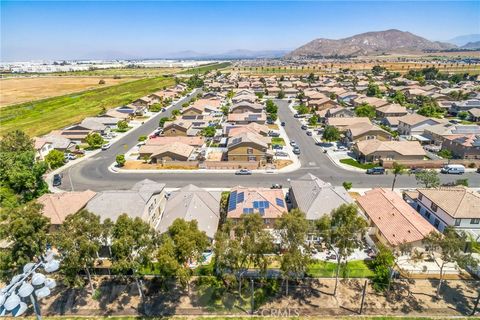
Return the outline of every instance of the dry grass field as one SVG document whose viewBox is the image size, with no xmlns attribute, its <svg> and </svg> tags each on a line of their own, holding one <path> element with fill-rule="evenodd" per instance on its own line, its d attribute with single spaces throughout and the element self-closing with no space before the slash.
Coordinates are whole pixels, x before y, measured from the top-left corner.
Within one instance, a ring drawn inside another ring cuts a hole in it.
<svg viewBox="0 0 480 320">
<path fill-rule="evenodd" d="M 98 88 L 119 84 L 134 80 L 131 78 L 124 78 L 118 79 L 95 77 L 37 77 L 33 78 L 12 78 L 0 80 L 0 107 L 57 96 Z M 98 83 L 102 79 L 106 82 L 102 86 Z"/>
</svg>

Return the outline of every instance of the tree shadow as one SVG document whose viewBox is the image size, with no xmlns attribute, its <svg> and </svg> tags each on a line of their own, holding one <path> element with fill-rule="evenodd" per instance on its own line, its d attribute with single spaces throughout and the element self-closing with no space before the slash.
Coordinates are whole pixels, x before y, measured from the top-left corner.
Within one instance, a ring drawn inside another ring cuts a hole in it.
<svg viewBox="0 0 480 320">
<path fill-rule="evenodd" d="M 159 279 L 161 278 L 152 278 L 145 282 L 144 299 L 139 303 L 138 310 L 139 314 L 150 317 L 151 316 L 171 316 L 175 314 L 181 299 L 186 293 L 185 289 L 179 286 L 174 281 Z"/>
</svg>

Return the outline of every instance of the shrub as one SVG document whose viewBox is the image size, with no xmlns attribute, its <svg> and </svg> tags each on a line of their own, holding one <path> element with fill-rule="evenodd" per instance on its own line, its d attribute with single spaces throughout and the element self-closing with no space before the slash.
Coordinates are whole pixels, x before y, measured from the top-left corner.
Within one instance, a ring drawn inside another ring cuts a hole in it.
<svg viewBox="0 0 480 320">
<path fill-rule="evenodd" d="M 106 83 L 105 80 L 101 79 L 98 84 L 100 85 L 104 85 Z"/>
<path fill-rule="evenodd" d="M 467 166 L 470 168 L 475 168 L 476 166 L 476 164 L 472 162 L 473 163 L 471 163 Z"/>
<path fill-rule="evenodd" d="M 141 142 L 147 140 L 147 136 L 143 135 L 138 137 L 138 141 Z"/>
<path fill-rule="evenodd" d="M 118 166 L 119 167 L 123 167 L 126 161 L 125 156 L 122 154 L 120 154 L 116 156 L 116 162 Z"/>
</svg>

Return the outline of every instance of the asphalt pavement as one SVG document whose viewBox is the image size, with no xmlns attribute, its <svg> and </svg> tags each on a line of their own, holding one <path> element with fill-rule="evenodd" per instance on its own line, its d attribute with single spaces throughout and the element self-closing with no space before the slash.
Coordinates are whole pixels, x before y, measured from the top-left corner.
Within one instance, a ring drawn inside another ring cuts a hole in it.
<svg viewBox="0 0 480 320">
<path fill-rule="evenodd" d="M 326 181 L 339 186 L 345 181 L 353 182 L 353 188 L 390 187 L 393 179 L 392 174 L 370 176 L 364 173 L 346 170 L 333 163 L 304 131 L 300 129 L 300 122 L 293 115 L 288 106 L 288 102 L 284 100 L 275 101 L 279 107 L 278 115 L 280 120 L 286 122 L 285 129 L 290 139 L 296 141 L 301 150 L 300 159 L 302 167 L 294 172 L 271 174 L 255 173 L 250 176 L 237 176 L 232 173 L 199 173 L 195 172 L 175 173 L 149 173 L 127 172 L 117 173 L 111 172 L 108 168 L 115 160 L 116 155 L 123 154 L 138 142 L 138 136 L 147 135 L 157 129 L 160 118 L 170 116 L 172 111 L 181 108 L 182 103 L 191 99 L 192 95 L 181 100 L 164 112 L 156 115 L 151 120 L 114 143 L 109 149 L 82 161 L 63 171 L 64 176 L 61 188 L 65 190 L 73 190 L 77 191 L 89 189 L 96 191 L 115 189 L 128 189 L 137 182 L 145 178 L 164 183 L 170 188 L 181 187 L 190 183 L 202 187 L 231 187 L 239 185 L 257 187 L 268 187 L 275 182 L 287 187 L 289 179 L 297 178 L 307 173 L 311 173 Z M 460 178 L 467 178 L 471 187 L 480 187 L 480 174 L 471 172 L 461 176 L 441 175 L 442 182 L 454 181 Z M 397 178 L 396 187 L 418 187 L 414 176 L 404 175 Z"/>
</svg>

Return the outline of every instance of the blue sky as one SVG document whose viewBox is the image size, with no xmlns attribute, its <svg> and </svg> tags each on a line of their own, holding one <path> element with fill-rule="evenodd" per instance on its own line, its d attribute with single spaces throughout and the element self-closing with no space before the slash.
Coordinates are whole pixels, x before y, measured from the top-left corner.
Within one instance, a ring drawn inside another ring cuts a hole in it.
<svg viewBox="0 0 480 320">
<path fill-rule="evenodd" d="M 115 56 L 157 57 L 176 52 L 190 50 L 202 53 L 216 53 L 237 49 L 263 50 L 278 49 L 292 49 L 313 39 L 321 37 L 337 39 L 363 32 L 384 30 L 393 28 L 412 32 L 432 40 L 445 40 L 464 34 L 480 33 L 480 1 L 429 1 L 423 2 L 385 1 L 364 2 L 360 1 L 308 1 L 256 1 L 246 2 L 224 1 L 130 2 L 126 1 L 46 2 L 40 1 L 22 2 L 1 0 L 1 60 L 93 58 Z"/>
</svg>

